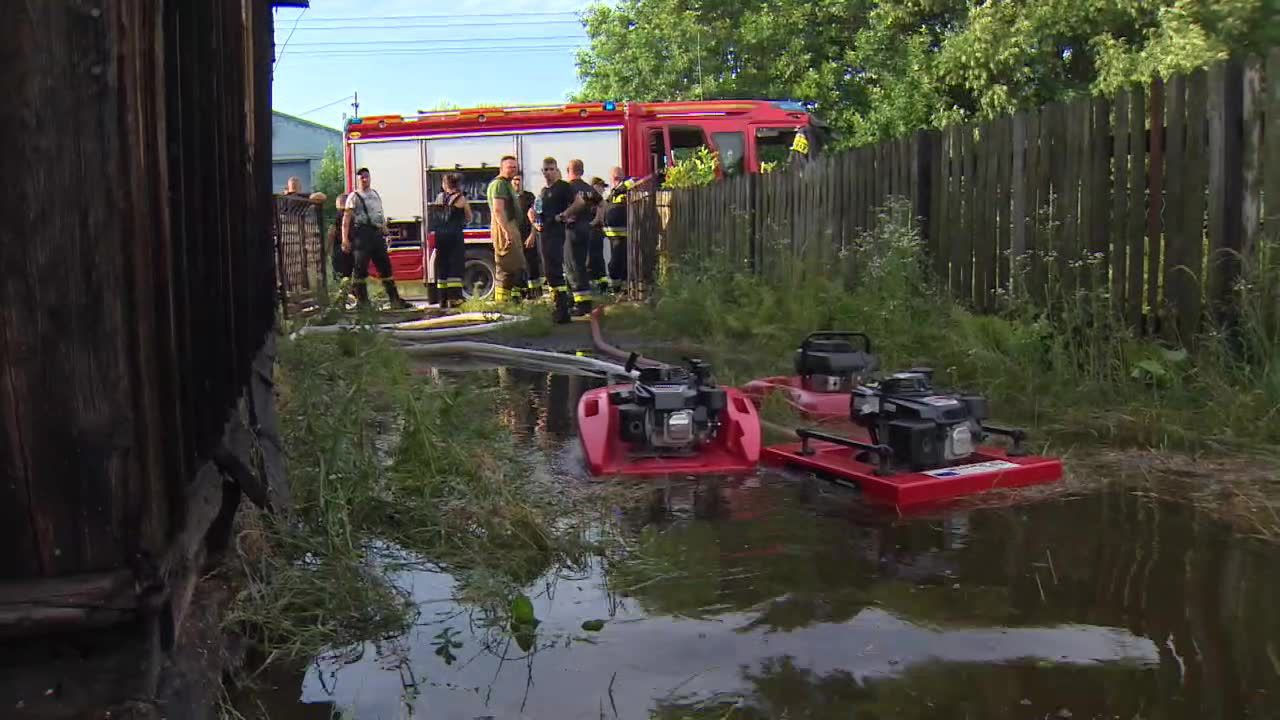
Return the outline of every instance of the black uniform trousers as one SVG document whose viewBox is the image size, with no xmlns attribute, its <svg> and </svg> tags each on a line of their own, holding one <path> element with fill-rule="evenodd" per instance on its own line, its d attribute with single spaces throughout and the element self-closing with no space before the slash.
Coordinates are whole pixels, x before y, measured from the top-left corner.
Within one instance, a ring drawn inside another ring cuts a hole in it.
<svg viewBox="0 0 1280 720">
<path fill-rule="evenodd" d="M 576 304 L 589 305 L 592 300 L 592 281 L 589 272 L 589 259 L 593 233 L 593 228 L 585 221 L 569 226 L 565 252 L 565 262 L 568 275 L 568 280 L 573 291 L 573 300 Z"/>
<path fill-rule="evenodd" d="M 547 226 L 541 235 L 539 245 L 541 265 L 545 272 L 545 284 L 550 290 L 555 309 L 552 318 L 557 322 L 567 322 L 569 318 L 569 308 L 571 301 L 568 284 L 565 278 L 565 251 L 569 244 L 568 235 L 563 226 L 552 227 Z"/>
<path fill-rule="evenodd" d="M 603 228 L 592 226 L 591 231 L 591 238 L 588 250 L 587 268 L 593 289 L 601 292 L 608 291 L 608 275 L 603 253 L 605 240 Z"/>
<path fill-rule="evenodd" d="M 366 283 L 369 275 L 368 266 L 372 263 L 382 280 L 390 298 L 398 298 L 393 278 L 393 272 L 385 240 L 376 228 L 360 226 L 354 229 L 356 237 L 353 246 L 353 268 L 352 273 L 353 291 L 358 300 L 366 301 L 368 297 Z"/>
<path fill-rule="evenodd" d="M 463 231 L 437 231 L 435 237 L 434 273 L 440 300 L 448 300 L 461 301 L 462 297 L 463 283 L 462 279 L 465 265 L 465 239 Z"/>
</svg>

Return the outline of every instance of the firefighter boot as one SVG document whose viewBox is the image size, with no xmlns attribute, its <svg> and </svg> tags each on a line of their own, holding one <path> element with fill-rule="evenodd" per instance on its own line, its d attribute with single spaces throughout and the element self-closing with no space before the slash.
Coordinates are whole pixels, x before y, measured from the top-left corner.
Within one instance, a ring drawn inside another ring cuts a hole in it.
<svg viewBox="0 0 1280 720">
<path fill-rule="evenodd" d="M 364 280 L 354 280 L 352 284 L 351 291 L 356 300 L 357 311 L 364 311 L 370 307 L 367 284 Z"/>
<path fill-rule="evenodd" d="M 387 280 L 382 283 L 387 296 L 390 308 L 394 310 L 400 310 L 411 309 L 413 306 L 399 296 L 395 282 L 391 280 Z"/>
<path fill-rule="evenodd" d="M 570 308 L 570 298 L 567 293 L 552 289 L 552 295 L 554 306 L 552 317 L 553 321 L 557 324 L 562 324 L 569 323 L 571 319 Z"/>
</svg>

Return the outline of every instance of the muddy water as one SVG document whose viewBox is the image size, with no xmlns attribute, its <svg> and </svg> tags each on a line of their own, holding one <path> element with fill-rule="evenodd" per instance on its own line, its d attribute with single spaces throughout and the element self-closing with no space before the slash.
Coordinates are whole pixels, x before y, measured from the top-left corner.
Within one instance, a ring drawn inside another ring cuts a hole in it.
<svg viewBox="0 0 1280 720">
<path fill-rule="evenodd" d="M 525 652 L 505 635 L 476 625 L 474 614 L 452 603 L 453 581 L 448 576 L 420 572 L 404 579 L 424 608 L 420 625 L 404 638 L 367 646 L 340 660 L 317 660 L 302 677 L 280 678 L 278 691 L 258 697 L 273 718 L 349 717 L 368 718 L 1124 718 L 1278 718 L 1280 706 L 1280 549 L 1236 536 L 1191 508 L 1149 498 L 1114 485 L 1083 495 L 1061 495 L 1019 504 L 900 518 L 868 511 L 851 491 L 797 476 L 765 472 L 741 481 L 655 482 L 647 505 L 619 512 L 616 522 L 633 550 L 628 560 L 594 559 L 585 568 L 551 571 L 527 588 L 541 622 L 532 648 Z M 567 483 L 584 483 L 571 411 L 592 380 L 490 369 L 510 391 L 503 418 L 528 444 L 532 460 Z M 443 633 L 458 643 L 449 662 L 438 651 Z M 598 633 L 581 629 L 588 620 L 606 621 Z"/>
</svg>

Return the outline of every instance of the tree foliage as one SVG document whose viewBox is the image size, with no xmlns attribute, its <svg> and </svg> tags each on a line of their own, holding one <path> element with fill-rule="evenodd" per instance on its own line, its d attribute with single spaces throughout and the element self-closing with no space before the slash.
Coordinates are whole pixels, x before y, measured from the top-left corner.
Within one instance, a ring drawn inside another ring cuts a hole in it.
<svg viewBox="0 0 1280 720">
<path fill-rule="evenodd" d="M 718 155 L 704 146 L 687 157 L 679 159 L 667 169 L 663 185 L 664 189 L 685 189 L 712 184 L 716 179 L 716 175 L 719 164 Z"/>
<path fill-rule="evenodd" d="M 345 178 L 344 165 L 337 146 L 331 144 L 326 147 L 316 179 L 316 190 L 325 194 L 326 198 L 324 212 L 326 223 L 332 222 L 336 214 L 335 207 L 336 198 L 345 191 Z"/>
<path fill-rule="evenodd" d="M 590 46 L 577 56 L 583 99 L 654 100 L 763 97 L 806 101 L 835 128 L 843 145 L 868 143 L 923 127 L 935 127 L 973 118 L 990 118 L 1018 109 L 1089 93 L 1106 93 L 1153 76 L 1183 72 L 1235 54 L 1258 51 L 1280 41 L 1280 10 L 1274 0 L 783 0 L 623 0 L 615 5 L 595 5 L 583 15 Z"/>
</svg>

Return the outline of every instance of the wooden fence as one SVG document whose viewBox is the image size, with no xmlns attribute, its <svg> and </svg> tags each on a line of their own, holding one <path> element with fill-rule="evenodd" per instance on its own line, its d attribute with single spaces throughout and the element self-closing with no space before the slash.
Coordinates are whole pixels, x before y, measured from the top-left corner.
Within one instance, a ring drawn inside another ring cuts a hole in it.
<svg viewBox="0 0 1280 720">
<path fill-rule="evenodd" d="M 842 267 L 834 261 L 877 225 L 880 211 L 892 197 L 904 198 L 917 218 L 936 283 L 977 310 L 992 310 L 998 292 L 1015 289 L 1041 299 L 1057 290 L 1104 286 L 1133 326 L 1189 339 L 1207 316 L 1230 314 L 1233 289 L 1244 263 L 1256 260 L 1262 239 L 1280 240 L 1280 49 L 1265 59 L 1232 60 L 1192 74 L 1128 89 L 1111 98 L 1096 97 L 1055 104 L 987 122 L 946 128 L 824 157 L 780 173 L 733 178 L 705 188 L 672 192 L 660 243 L 671 262 L 695 253 L 722 253 L 756 271 L 780 277 L 798 264 L 809 272 Z"/>
<path fill-rule="evenodd" d="M 135 620 L 156 648 L 171 648 L 206 560 L 225 546 L 242 492 L 266 505 L 282 486 L 282 454 L 273 416 L 271 380 L 276 297 L 270 180 L 272 17 L 270 0 L 205 3 L 112 0 L 97 4 L 31 3 L 0 28 L 16 111 L 6 121 L 13 144 L 0 163 L 16 182 L 10 242 L 0 243 L 7 274 L 0 282 L 0 475 L 0 637 Z M 161 659 L 153 654 L 122 695 L 150 697 Z"/>
<path fill-rule="evenodd" d="M 306 199 L 277 194 L 274 199 L 273 230 L 277 276 L 282 311 L 286 315 L 315 299 L 315 292 L 327 292 L 329 259 L 324 237 L 323 207 Z"/>
</svg>

